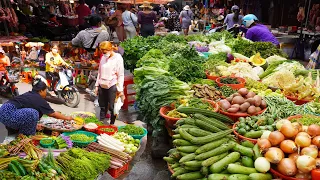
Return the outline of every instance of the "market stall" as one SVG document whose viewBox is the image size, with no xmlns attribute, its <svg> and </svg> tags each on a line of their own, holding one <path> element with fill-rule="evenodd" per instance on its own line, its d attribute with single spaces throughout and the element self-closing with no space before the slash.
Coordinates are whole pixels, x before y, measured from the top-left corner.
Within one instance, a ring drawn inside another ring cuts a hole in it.
<svg viewBox="0 0 320 180">
<path fill-rule="evenodd" d="M 152 124 L 154 139 L 163 137 L 163 133 L 168 133 L 172 138 L 173 146 L 164 159 L 167 163 L 173 179 L 270 179 L 274 178 L 291 179 L 317 179 L 318 169 L 318 147 L 317 141 L 320 127 L 318 123 L 319 104 L 318 99 L 320 92 L 319 79 L 320 75 L 318 70 L 307 69 L 298 61 L 290 60 L 284 52 L 270 43 L 262 42 L 251 42 L 242 38 L 236 38 L 227 32 L 221 32 L 208 35 L 192 35 L 185 37 L 170 35 L 163 37 L 134 38 L 120 44 L 125 50 L 125 67 L 133 72 L 137 95 L 136 100 L 139 111 L 144 117 L 144 122 Z"/>
</svg>

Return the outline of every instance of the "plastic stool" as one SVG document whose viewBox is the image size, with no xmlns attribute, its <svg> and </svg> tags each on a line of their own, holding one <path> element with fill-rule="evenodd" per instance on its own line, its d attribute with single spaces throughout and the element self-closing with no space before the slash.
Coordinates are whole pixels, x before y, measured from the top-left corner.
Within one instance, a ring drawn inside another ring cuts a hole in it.
<svg viewBox="0 0 320 180">
<path fill-rule="evenodd" d="M 22 81 L 26 83 L 28 83 L 32 82 L 32 72 L 30 71 L 24 71 L 26 72 L 22 72 Z"/>
<path fill-rule="evenodd" d="M 125 76 L 124 81 L 124 89 L 123 94 L 124 92 L 125 98 L 124 103 L 122 107 L 123 110 L 128 110 L 128 108 L 129 104 L 133 104 L 135 101 L 136 100 L 131 100 L 127 99 L 130 97 L 128 96 L 132 96 L 136 94 L 136 92 L 130 93 L 128 93 L 128 89 L 127 86 L 131 84 L 134 84 L 133 77 L 132 75 L 128 76 Z"/>
</svg>

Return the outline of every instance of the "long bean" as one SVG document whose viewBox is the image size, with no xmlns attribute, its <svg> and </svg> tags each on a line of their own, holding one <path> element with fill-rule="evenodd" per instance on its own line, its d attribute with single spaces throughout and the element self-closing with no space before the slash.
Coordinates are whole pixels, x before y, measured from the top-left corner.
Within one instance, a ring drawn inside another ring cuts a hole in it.
<svg viewBox="0 0 320 180">
<path fill-rule="evenodd" d="M 304 114 L 303 107 L 304 106 L 298 106 L 294 104 L 295 103 L 291 101 L 284 97 L 268 96 L 267 96 L 264 98 L 268 106 L 267 109 L 264 113 L 266 114 L 270 114 L 279 118 L 286 118 L 290 116 L 300 114 Z"/>
</svg>

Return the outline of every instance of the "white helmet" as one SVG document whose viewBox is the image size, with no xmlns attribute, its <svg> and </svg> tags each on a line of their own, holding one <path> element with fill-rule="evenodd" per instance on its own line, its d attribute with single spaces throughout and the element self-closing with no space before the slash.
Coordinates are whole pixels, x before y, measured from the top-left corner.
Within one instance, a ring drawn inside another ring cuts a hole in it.
<svg viewBox="0 0 320 180">
<path fill-rule="evenodd" d="M 254 15 L 252 14 L 247 14 L 247 15 L 243 17 L 242 25 L 243 24 L 246 28 L 247 26 L 247 28 L 251 26 L 252 24 L 253 23 L 259 19 Z"/>
</svg>

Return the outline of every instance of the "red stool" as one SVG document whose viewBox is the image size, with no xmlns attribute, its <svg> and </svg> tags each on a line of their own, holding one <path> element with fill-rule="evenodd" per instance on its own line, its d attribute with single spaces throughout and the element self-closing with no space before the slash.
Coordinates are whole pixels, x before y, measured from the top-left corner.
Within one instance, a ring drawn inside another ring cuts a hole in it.
<svg viewBox="0 0 320 180">
<path fill-rule="evenodd" d="M 128 110 L 129 103 L 130 104 L 132 104 L 136 101 L 134 100 L 129 100 L 129 96 L 132 96 L 136 94 L 136 92 L 128 93 L 128 85 L 133 84 L 134 84 L 133 77 L 132 75 L 128 76 L 125 76 L 124 79 L 124 89 L 123 94 L 124 92 L 125 98 L 124 103 L 122 107 L 123 110 Z"/>
</svg>

